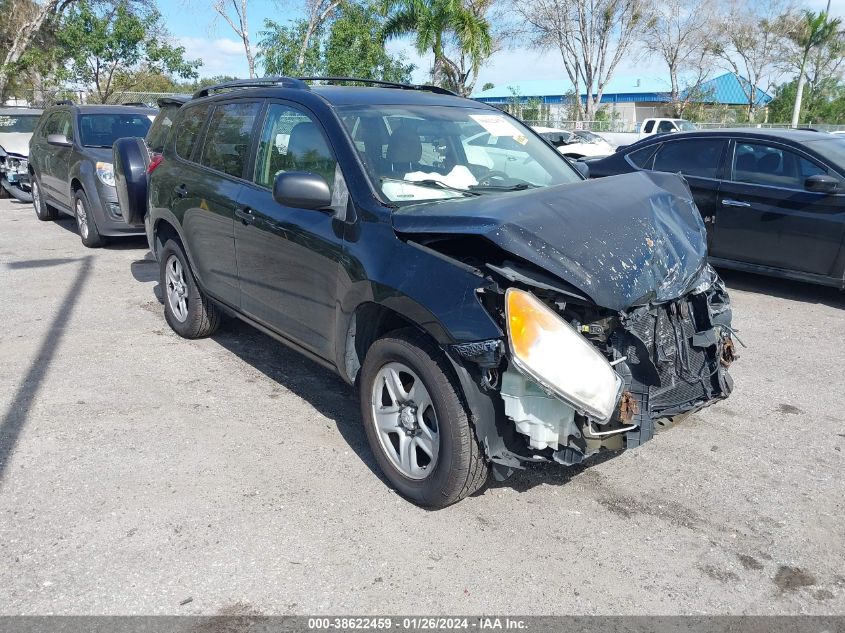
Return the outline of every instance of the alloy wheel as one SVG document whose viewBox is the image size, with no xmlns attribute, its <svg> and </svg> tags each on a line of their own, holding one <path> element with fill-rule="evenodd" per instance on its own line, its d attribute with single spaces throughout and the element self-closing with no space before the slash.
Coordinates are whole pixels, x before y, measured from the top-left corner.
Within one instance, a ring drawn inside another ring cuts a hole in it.
<svg viewBox="0 0 845 633">
<path fill-rule="evenodd" d="M 174 255 L 170 255 L 166 263 L 165 278 L 168 303 L 172 313 L 179 322 L 185 322 L 188 316 L 188 288 L 185 280 L 184 269 L 179 259 Z"/>
<path fill-rule="evenodd" d="M 416 373 L 403 363 L 392 362 L 383 366 L 376 375 L 373 385 L 371 402 L 373 418 L 380 445 L 392 464 L 407 478 L 417 480 L 425 479 L 433 472 L 437 463 L 440 445 L 439 426 L 431 397 L 425 385 Z"/>
<path fill-rule="evenodd" d="M 37 183 L 33 176 L 31 188 L 31 192 L 33 203 L 36 213 L 41 214 L 41 205 L 40 188 Z"/>
<path fill-rule="evenodd" d="M 80 232 L 83 239 L 87 239 L 89 234 L 89 229 L 87 219 L 87 212 L 84 204 L 81 199 L 77 199 L 75 204 L 76 216 Z"/>
</svg>

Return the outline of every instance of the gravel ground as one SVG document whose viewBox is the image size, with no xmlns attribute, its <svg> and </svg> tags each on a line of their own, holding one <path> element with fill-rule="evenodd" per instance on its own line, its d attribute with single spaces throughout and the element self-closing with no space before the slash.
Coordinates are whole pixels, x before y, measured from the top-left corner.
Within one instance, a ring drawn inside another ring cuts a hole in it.
<svg viewBox="0 0 845 633">
<path fill-rule="evenodd" d="M 726 272 L 745 349 L 734 369 L 736 393 L 637 449 L 583 468 L 537 467 L 442 511 L 425 511 L 402 500 L 380 479 L 362 429 L 355 393 L 338 378 L 249 327 L 232 323 L 211 339 L 187 342 L 170 331 L 156 296 L 158 270 L 142 240 L 127 240 L 97 251 L 82 248 L 72 219 L 40 223 L 29 206 L 1 200 L 0 217 L 0 614 L 464 613 L 577 614 L 845 614 L 845 424 L 845 296 L 838 291 Z"/>
</svg>

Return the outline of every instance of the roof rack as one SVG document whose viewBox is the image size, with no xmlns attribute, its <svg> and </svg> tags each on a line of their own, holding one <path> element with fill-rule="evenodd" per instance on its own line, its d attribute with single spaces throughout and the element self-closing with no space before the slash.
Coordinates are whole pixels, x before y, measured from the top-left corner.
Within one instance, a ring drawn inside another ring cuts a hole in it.
<svg viewBox="0 0 845 633">
<path fill-rule="evenodd" d="M 327 83 L 345 83 L 352 82 L 373 85 L 383 87 L 407 90 L 427 91 L 439 94 L 458 96 L 454 92 L 442 87 L 431 85 L 410 84 L 352 77 L 299 77 L 298 79 L 302 81 L 321 81 Z"/>
<path fill-rule="evenodd" d="M 65 99 L 63 100 L 56 101 L 56 105 L 75 105 L 72 99 Z"/>
<path fill-rule="evenodd" d="M 215 92 L 253 87 L 264 87 L 277 86 L 302 89 L 308 89 L 307 84 L 300 80 L 295 78 L 280 76 L 248 79 L 235 80 L 214 85 L 203 88 L 194 93 L 193 97 L 194 99 L 205 97 Z"/>
</svg>

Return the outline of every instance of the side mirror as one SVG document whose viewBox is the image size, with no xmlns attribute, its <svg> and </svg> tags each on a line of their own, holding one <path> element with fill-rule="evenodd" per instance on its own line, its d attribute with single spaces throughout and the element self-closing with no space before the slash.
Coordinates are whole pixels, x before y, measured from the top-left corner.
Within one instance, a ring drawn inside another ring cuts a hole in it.
<svg viewBox="0 0 845 633">
<path fill-rule="evenodd" d="M 589 167 L 587 163 L 576 160 L 570 163 L 576 171 L 578 171 L 585 179 L 589 179 Z"/>
<path fill-rule="evenodd" d="M 65 135 L 61 134 L 49 134 L 47 137 L 47 143 L 54 146 L 63 147 L 69 147 L 72 145 Z"/>
<path fill-rule="evenodd" d="M 331 206 L 332 198 L 331 192 L 328 184 L 322 176 L 309 172 L 285 172 L 276 176 L 273 189 L 273 196 L 276 202 L 282 205 L 297 208 L 317 210 L 326 209 Z"/>
<path fill-rule="evenodd" d="M 823 193 L 835 193 L 839 188 L 839 180 L 833 177 L 825 174 L 819 174 L 808 177 L 805 181 L 804 185 L 806 190 L 809 191 Z"/>
</svg>

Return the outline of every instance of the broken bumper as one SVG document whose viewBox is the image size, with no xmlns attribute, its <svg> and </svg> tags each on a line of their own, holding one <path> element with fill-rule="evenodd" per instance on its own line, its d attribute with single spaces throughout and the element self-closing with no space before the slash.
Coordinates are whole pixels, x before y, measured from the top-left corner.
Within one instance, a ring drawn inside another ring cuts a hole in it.
<svg viewBox="0 0 845 633">
<path fill-rule="evenodd" d="M 727 397 L 734 386 L 727 368 L 735 358 L 732 336 L 730 303 L 722 281 L 708 268 L 699 288 L 673 301 L 636 307 L 613 317 L 615 326 L 601 341 L 592 341 L 621 378 L 623 385 L 613 416 L 601 421 L 581 411 L 519 369 L 502 350 L 502 370 L 495 385 L 491 385 L 492 370 L 482 370 L 481 388 L 499 405 L 496 425 L 476 420 L 476 430 L 492 462 L 501 466 L 497 475 L 505 475 L 528 462 L 555 461 L 564 465 L 574 465 L 601 451 L 634 448 L 653 438 L 657 428 Z M 458 351 L 466 358 L 472 349 L 465 347 Z M 483 348 L 475 344 L 474 353 Z"/>
</svg>

